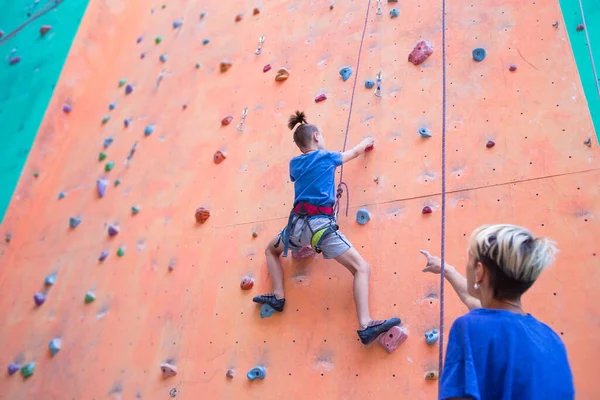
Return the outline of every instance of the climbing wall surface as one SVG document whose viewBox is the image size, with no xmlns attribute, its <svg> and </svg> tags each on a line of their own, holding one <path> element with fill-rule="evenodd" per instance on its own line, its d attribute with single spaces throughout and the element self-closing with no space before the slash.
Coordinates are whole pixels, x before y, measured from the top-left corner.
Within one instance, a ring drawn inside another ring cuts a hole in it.
<svg viewBox="0 0 600 400">
<path fill-rule="evenodd" d="M 441 5 L 423 1 L 382 3 L 383 15 L 376 15 L 377 2 L 371 1 L 358 72 L 356 66 L 368 1 L 253 2 L 238 0 L 226 2 L 91 0 L 2 227 L 9 240 L 0 249 L 1 364 L 36 362 L 33 377 L 0 377 L 0 397 L 13 399 L 196 398 L 353 398 L 378 396 L 418 399 L 436 398 L 437 382 L 424 380 L 425 373 L 437 369 L 437 345 L 426 344 L 423 334 L 439 325 L 439 277 L 420 272 L 424 264 L 419 248 L 439 253 L 441 224 L 442 106 Z M 567 347 L 580 399 L 600 397 L 591 365 L 600 355 L 599 328 L 600 236 L 600 168 L 598 146 L 558 2 L 490 0 L 471 2 L 447 1 L 447 258 L 463 272 L 469 233 L 480 224 L 494 222 L 517 223 L 556 240 L 561 250 L 557 265 L 545 273 L 525 297 L 526 309 L 559 332 Z M 371 134 L 377 147 L 346 166 L 343 176 L 351 191 L 348 218 L 341 212 L 340 227 L 372 266 L 371 299 L 373 317 L 399 316 L 410 337 L 391 355 L 375 344 L 366 348 L 357 341 L 351 275 L 334 262 L 285 260 L 286 312 L 262 319 L 251 297 L 270 289 L 263 248 L 286 222 L 293 195 L 287 161 L 298 153 L 285 126 L 288 114 L 300 108 L 324 131 L 329 149 L 343 148 L 354 77 L 358 77 L 348 138 L 349 147 Z M 422 38 L 433 44 L 433 54 L 419 67 L 406 61 L 413 47 Z M 447 286 L 446 328 L 466 310 Z M 382 70 L 381 98 L 363 85 Z M 258 365 L 266 368 L 266 379 L 248 382 L 245 372 Z M 368 208 L 372 219 L 363 227 L 353 220 L 358 208 Z M 166 361 L 178 368 L 178 375 L 163 380 L 160 365 Z M 210 218 L 201 225 L 193 216 L 200 205 L 210 210 Z M 257 281 L 250 291 L 241 291 L 239 281 L 247 274 Z M 485 48 L 488 57 L 476 63 L 471 56 L 474 48 Z M 62 348 L 53 358 L 47 343 L 60 337 Z M 289 79 L 275 82 L 278 69 L 289 68 Z M 345 83 L 338 72 L 345 65 L 354 73 Z M 103 198 L 97 193 L 97 179 L 108 180 Z M 46 293 L 45 304 L 35 306 L 34 293 Z M 243 132 L 236 130 L 246 106 L 248 110 Z M 217 165 L 213 153 L 221 150 L 227 158 Z M 56 273 L 56 283 L 44 287 L 45 277 Z M 262 34 L 265 38 L 261 55 L 254 54 Z M 433 137 L 421 138 L 418 129 L 427 128 Z M 221 73 L 221 61 L 230 60 L 231 68 Z M 328 99 L 316 104 L 315 96 L 325 93 Z M 392 7 L 399 9 L 398 18 L 389 18 Z M 220 121 L 229 115 L 234 120 L 224 127 Z M 224 376 L 228 368 L 236 371 L 233 379 Z M 425 205 L 434 212 L 421 214 Z"/>
</svg>

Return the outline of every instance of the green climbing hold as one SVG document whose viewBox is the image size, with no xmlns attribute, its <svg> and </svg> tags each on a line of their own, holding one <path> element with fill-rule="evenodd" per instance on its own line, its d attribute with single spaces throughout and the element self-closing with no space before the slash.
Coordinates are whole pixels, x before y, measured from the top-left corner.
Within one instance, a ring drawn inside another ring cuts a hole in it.
<svg viewBox="0 0 600 400">
<path fill-rule="evenodd" d="M 107 154 L 104 152 L 100 152 L 99 154 L 98 161 L 102 161 L 106 159 L 107 158 Z"/>
<path fill-rule="evenodd" d="M 105 166 L 105 171 L 107 172 L 111 171 L 114 167 L 115 166 L 115 162 L 111 161 L 112 162 L 108 162 Z"/>
<path fill-rule="evenodd" d="M 33 174 L 34 177 L 37 178 L 39 177 L 39 172 L 37 171 L 36 170 Z"/>
<path fill-rule="evenodd" d="M 118 83 L 119 88 L 120 87 L 124 86 L 127 82 L 128 81 L 124 78 L 122 79 L 120 79 Z"/>
<path fill-rule="evenodd" d="M 121 182 L 120 179 L 117 178 L 114 182 L 114 186 L 116 187 L 116 186 L 120 185 Z"/>
<path fill-rule="evenodd" d="M 94 293 L 90 291 L 88 291 L 85 296 L 84 302 L 87 304 L 94 302 L 96 299 L 96 297 Z"/>
<path fill-rule="evenodd" d="M 110 119 L 110 117 L 111 116 L 107 115 L 103 117 L 102 120 L 102 124 L 106 124 Z"/>
<path fill-rule="evenodd" d="M 157 44 L 157 45 L 161 43 L 162 39 L 162 38 L 163 37 L 159 36 L 155 38 L 155 44 Z"/>
<path fill-rule="evenodd" d="M 117 251 L 117 256 L 121 257 L 124 256 L 125 252 L 125 248 L 122 246 L 120 246 Z"/>
<path fill-rule="evenodd" d="M 135 215 L 139 213 L 140 209 L 140 207 L 136 205 L 132 206 L 131 209 L 132 215 Z"/>
<path fill-rule="evenodd" d="M 21 369 L 21 373 L 25 379 L 26 378 L 27 378 L 34 374 L 33 373 L 35 368 L 35 362 L 30 362 L 22 367 Z"/>
<path fill-rule="evenodd" d="M 196 70 L 197 68 L 198 70 L 201 66 L 201 64 L 197 63 L 195 65 Z"/>
</svg>

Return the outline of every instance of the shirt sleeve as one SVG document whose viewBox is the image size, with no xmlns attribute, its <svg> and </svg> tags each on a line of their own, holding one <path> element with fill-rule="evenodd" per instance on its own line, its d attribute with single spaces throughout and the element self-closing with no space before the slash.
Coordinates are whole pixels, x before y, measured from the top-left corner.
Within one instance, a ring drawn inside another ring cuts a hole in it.
<svg viewBox="0 0 600 400">
<path fill-rule="evenodd" d="M 340 166 L 343 164 L 342 157 L 342 153 L 340 152 L 330 152 L 329 154 L 333 162 L 336 167 Z"/>
<path fill-rule="evenodd" d="M 292 164 L 290 160 L 289 167 L 289 174 L 291 182 L 295 182 L 295 179 L 292 172 Z"/>
</svg>

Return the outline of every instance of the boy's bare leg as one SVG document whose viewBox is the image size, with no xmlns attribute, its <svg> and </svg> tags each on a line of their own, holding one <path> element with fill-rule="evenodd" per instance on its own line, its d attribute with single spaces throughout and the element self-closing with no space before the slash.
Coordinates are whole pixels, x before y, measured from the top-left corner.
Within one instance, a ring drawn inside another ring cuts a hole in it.
<svg viewBox="0 0 600 400">
<path fill-rule="evenodd" d="M 265 250 L 267 264 L 273 287 L 273 292 L 278 300 L 284 298 L 283 273 L 280 257 L 283 252 L 283 243 L 279 243 L 279 247 L 275 247 L 279 239 L 278 235 L 270 242 Z"/>
<path fill-rule="evenodd" d="M 353 288 L 355 304 L 360 327 L 361 330 L 366 328 L 371 321 L 369 309 L 369 302 L 368 298 L 369 292 L 369 288 L 370 266 L 362 257 L 355 248 L 351 248 L 339 256 L 334 259 L 343 265 L 353 274 L 354 278 Z"/>
</svg>

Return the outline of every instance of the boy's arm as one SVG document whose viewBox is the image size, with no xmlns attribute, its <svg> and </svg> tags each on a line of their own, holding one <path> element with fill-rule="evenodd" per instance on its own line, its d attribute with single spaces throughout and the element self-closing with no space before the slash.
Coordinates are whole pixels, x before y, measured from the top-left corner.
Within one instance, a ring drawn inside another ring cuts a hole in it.
<svg viewBox="0 0 600 400">
<path fill-rule="evenodd" d="M 364 153 L 366 149 L 374 144 L 374 139 L 370 137 L 366 138 L 360 143 L 351 149 L 347 151 L 342 153 L 342 163 L 345 163 L 356 158 L 362 153 Z"/>
</svg>

